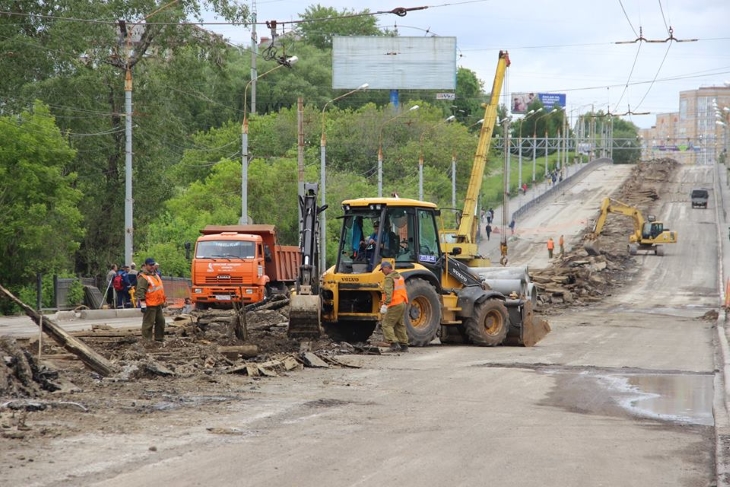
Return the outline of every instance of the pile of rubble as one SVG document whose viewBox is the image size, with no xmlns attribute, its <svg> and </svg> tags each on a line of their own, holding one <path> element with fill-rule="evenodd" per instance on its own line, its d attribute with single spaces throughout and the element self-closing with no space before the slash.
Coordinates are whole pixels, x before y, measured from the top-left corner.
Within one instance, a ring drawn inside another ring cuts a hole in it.
<svg viewBox="0 0 730 487">
<path fill-rule="evenodd" d="M 268 309 L 257 309 L 242 313 L 235 310 L 211 310 L 176 316 L 166 328 L 164 343 L 142 341 L 140 326 L 129 328 L 113 328 L 107 325 L 98 325 L 89 330 L 69 333 L 70 338 L 84 344 L 87 353 L 98 353 L 106 363 L 106 369 L 85 368 L 84 351 L 77 349 L 72 353 L 57 341 L 46 340 L 40 348 L 43 364 L 62 364 L 63 372 L 74 381 L 81 381 L 80 387 L 59 377 L 59 371 L 39 366 L 37 337 L 18 342 L 8 337 L 0 338 L 0 397 L 15 398 L 35 398 L 43 395 L 43 391 L 72 392 L 81 388 L 88 379 L 119 383 L 159 377 L 171 377 L 184 378 L 214 376 L 221 374 L 242 374 L 250 377 L 275 376 L 306 367 L 345 366 L 334 356 L 349 353 L 372 353 L 345 343 L 334 343 L 325 337 L 308 343 L 308 348 L 302 350 L 300 342 L 287 338 L 288 299 L 271 304 Z M 246 336 L 244 340 L 236 338 L 235 328 L 241 324 L 241 315 Z M 51 320 L 45 319 L 44 328 L 58 326 Z M 74 375 L 73 370 L 84 371 Z"/>
<path fill-rule="evenodd" d="M 601 300 L 611 293 L 613 289 L 629 281 L 636 270 L 636 260 L 627 253 L 628 235 L 634 231 L 632 219 L 618 216 L 608 218 L 600 236 L 601 245 L 600 255 L 591 256 L 582 248 L 582 243 L 566 251 L 563 257 L 556 257 L 549 268 L 530 272 L 532 279 L 537 285 L 542 302 L 539 311 L 548 314 L 555 309 L 577 306 L 584 306 Z M 611 198 L 636 207 L 647 214 L 651 213 L 652 205 L 660 198 L 665 184 L 673 180 L 679 165 L 674 159 L 662 158 L 643 162 L 635 166 L 626 182 L 612 194 Z M 592 231 L 593 222 L 589 222 L 583 233 L 583 237 Z"/>
</svg>

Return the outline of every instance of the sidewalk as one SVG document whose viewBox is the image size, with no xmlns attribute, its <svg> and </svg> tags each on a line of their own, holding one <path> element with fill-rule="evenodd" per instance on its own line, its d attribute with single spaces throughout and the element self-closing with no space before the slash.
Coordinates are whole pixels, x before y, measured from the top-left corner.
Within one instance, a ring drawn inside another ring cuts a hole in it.
<svg viewBox="0 0 730 487">
<path fill-rule="evenodd" d="M 554 184 L 544 178 L 535 186 L 531 186 L 526 193 L 513 196 L 509 199 L 508 211 L 505 219 L 503 206 L 494 207 L 494 220 L 492 224 L 492 233 L 489 240 L 486 239 L 485 229 L 487 221 L 480 221 L 480 228 L 478 234 L 478 248 L 481 255 L 490 259 L 493 265 L 498 266 L 501 258 L 500 245 L 503 235 L 507 233 L 508 258 L 510 254 L 509 249 L 517 243 L 525 242 L 531 245 L 539 244 L 543 246 L 547 238 L 546 232 L 552 232 L 556 243 L 560 234 L 565 234 L 566 250 L 571 243 L 571 235 L 581 232 L 585 223 L 581 221 L 572 226 L 555 229 L 524 225 L 525 221 L 524 217 L 528 215 L 531 208 L 538 204 L 545 204 L 565 190 L 571 187 L 602 164 L 611 163 L 606 159 L 598 159 L 590 163 L 566 166 L 567 177 L 562 181 Z M 530 268 L 544 268 L 550 265 L 546 250 L 544 253 L 533 253 L 529 263 Z M 508 227 L 509 220 L 514 216 L 516 223 L 514 235 Z M 556 255 L 560 252 L 556 245 Z M 519 265 L 529 265 L 525 262 Z M 511 261 L 508 265 L 515 264 Z"/>
<path fill-rule="evenodd" d="M 717 165 L 714 188 L 716 219 L 718 227 L 718 275 L 720 294 L 719 314 L 716 326 L 719 352 L 716 356 L 716 371 L 714 385 L 713 413 L 715 425 L 716 454 L 716 478 L 718 487 L 730 487 L 730 418 L 728 414 L 728 402 L 730 398 L 730 386 L 727 381 L 730 376 L 730 349 L 728 342 L 727 312 L 722 309 L 725 295 L 729 290 L 724 287 L 730 273 L 730 247 L 727 240 L 729 222 L 725 208 L 725 202 L 730 200 L 730 189 L 728 185 L 727 172 L 723 166 Z"/>
</svg>

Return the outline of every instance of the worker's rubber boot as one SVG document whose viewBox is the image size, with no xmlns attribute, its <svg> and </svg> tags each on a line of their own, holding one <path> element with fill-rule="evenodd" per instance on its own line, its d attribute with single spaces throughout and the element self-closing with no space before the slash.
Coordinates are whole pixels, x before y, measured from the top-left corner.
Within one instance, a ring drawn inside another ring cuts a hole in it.
<svg viewBox="0 0 730 487">
<path fill-rule="evenodd" d="M 409 347 L 408 344 L 400 344 L 400 351 L 403 352 L 407 352 L 409 351 Z"/>
<path fill-rule="evenodd" d="M 389 350 L 391 352 L 399 352 L 403 349 L 401 347 L 397 342 L 396 344 L 395 342 L 390 345 Z"/>
</svg>

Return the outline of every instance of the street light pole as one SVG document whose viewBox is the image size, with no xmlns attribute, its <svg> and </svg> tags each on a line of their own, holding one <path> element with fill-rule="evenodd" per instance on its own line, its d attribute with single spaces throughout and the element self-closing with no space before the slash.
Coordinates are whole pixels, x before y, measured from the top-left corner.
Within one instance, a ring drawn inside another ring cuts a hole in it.
<svg viewBox="0 0 730 487">
<path fill-rule="evenodd" d="M 321 205 L 324 207 L 326 203 L 326 188 L 325 184 L 326 164 L 326 127 L 325 118 L 327 106 L 331 103 L 335 102 L 358 91 L 366 90 L 370 84 L 364 83 L 357 88 L 328 101 L 324 106 L 322 110 L 321 121 L 321 172 L 320 176 L 321 178 L 320 188 L 321 194 Z M 320 215 L 320 272 L 326 271 L 326 212 L 324 209 Z"/>
<path fill-rule="evenodd" d="M 536 135 L 537 125 L 540 119 L 550 115 L 550 112 L 546 112 L 535 120 L 535 124 L 533 130 L 533 172 L 532 176 L 533 186 L 536 182 L 536 162 L 537 144 Z M 547 138 L 547 128 L 546 126 L 545 148 L 546 146 L 545 174 L 547 174 L 547 167 L 548 163 L 547 156 L 547 147 L 548 143 Z M 541 107 L 538 111 L 542 109 Z"/>
<path fill-rule="evenodd" d="M 522 125 L 525 119 L 534 114 L 542 110 L 542 107 L 536 110 L 531 110 L 526 113 L 524 117 L 520 119 L 519 138 L 518 137 L 519 155 L 518 154 L 519 162 L 519 166 L 518 177 L 519 181 L 518 184 L 521 189 L 522 187 L 522 134 Z M 534 173 L 533 175 L 533 182 L 534 180 Z M 519 195 L 519 189 L 518 192 Z"/>
<path fill-rule="evenodd" d="M 382 140 L 382 134 L 384 126 L 388 123 L 412 111 L 418 110 L 420 108 L 419 105 L 413 105 L 410 109 L 399 114 L 387 120 L 381 124 L 379 131 L 378 159 L 378 197 L 382 197 L 382 173 L 383 163 Z"/>
<path fill-rule="evenodd" d="M 294 56 L 285 60 L 275 67 L 265 72 L 256 78 L 252 79 L 246 84 L 244 92 L 244 113 L 242 125 L 242 205 L 241 216 L 239 224 L 244 225 L 248 225 L 248 193 L 247 189 L 248 185 L 248 121 L 247 106 L 248 90 L 251 85 L 256 79 L 261 78 L 282 67 L 290 67 L 298 61 L 298 57 Z"/>
</svg>

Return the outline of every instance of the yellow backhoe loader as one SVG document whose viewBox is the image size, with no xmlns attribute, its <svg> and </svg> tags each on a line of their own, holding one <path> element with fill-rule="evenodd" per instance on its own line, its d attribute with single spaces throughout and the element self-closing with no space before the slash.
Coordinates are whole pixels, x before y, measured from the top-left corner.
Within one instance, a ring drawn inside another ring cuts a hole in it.
<svg viewBox="0 0 730 487">
<path fill-rule="evenodd" d="M 631 217 L 634 225 L 634 231 L 629 236 L 627 250 L 630 255 L 635 255 L 640 251 L 661 256 L 665 255 L 663 244 L 672 244 L 677 242 L 677 232 L 666 229 L 663 223 L 656 221 L 654 216 L 649 215 L 646 220 L 638 209 L 622 202 L 606 197 L 602 202 L 599 215 L 594 225 L 592 232 L 586 235 L 584 246 L 589 255 L 599 255 L 599 237 L 607 219 L 608 214 L 615 213 Z"/>
<path fill-rule="evenodd" d="M 548 322 L 533 317 L 535 290 L 524 269 L 498 269 L 502 274 L 488 278 L 481 276 L 489 262 L 477 253 L 475 209 L 497 111 L 502 84 L 509 61 L 508 52 L 500 52 L 491 98 L 486 108 L 460 228 L 449 244 L 443 244 L 437 222 L 441 212 L 434 203 L 402 198 L 362 198 L 345 200 L 342 204 L 343 213 L 337 263 L 323 274 L 319 288 L 319 307 L 313 306 L 311 300 L 292 300 L 288 333 L 294 338 L 310 338 L 318 336 L 321 328 L 334 339 L 358 342 L 368 340 L 379 320 L 384 276 L 380 271 L 381 263 L 386 260 L 405 278 L 409 304 L 405 320 L 410 345 L 423 347 L 439 336 L 442 342 L 463 341 L 482 346 L 496 346 L 504 342 L 532 346 L 550 331 Z"/>
</svg>

